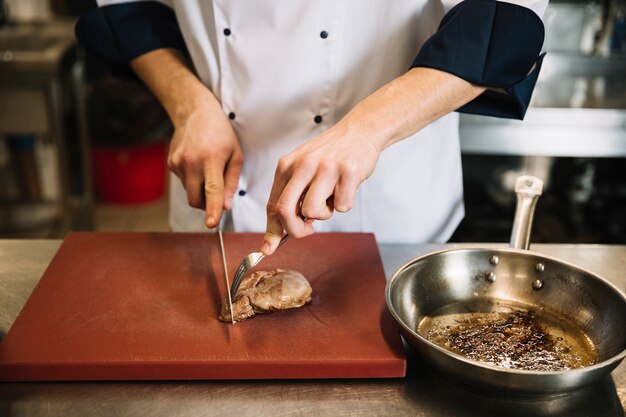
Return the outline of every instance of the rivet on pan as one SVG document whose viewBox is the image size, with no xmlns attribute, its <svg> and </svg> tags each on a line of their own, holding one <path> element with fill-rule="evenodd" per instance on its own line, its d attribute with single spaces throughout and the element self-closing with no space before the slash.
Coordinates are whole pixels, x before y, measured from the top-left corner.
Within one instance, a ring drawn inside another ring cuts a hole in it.
<svg viewBox="0 0 626 417">
<path fill-rule="evenodd" d="M 486 280 L 492 283 L 494 283 L 496 280 L 496 275 L 495 273 L 490 271 L 491 272 L 487 272 L 485 275 Z"/>
<path fill-rule="evenodd" d="M 499 257 L 496 255 L 490 256 L 489 263 L 493 265 L 497 265 L 499 262 Z"/>
<path fill-rule="evenodd" d="M 535 267 L 536 271 L 541 272 L 543 272 L 545 268 L 544 264 L 542 263 L 537 263 Z"/>
<path fill-rule="evenodd" d="M 532 286 L 534 290 L 540 290 L 543 286 L 543 282 L 541 280 L 537 279 L 538 280 L 533 281 Z"/>
</svg>

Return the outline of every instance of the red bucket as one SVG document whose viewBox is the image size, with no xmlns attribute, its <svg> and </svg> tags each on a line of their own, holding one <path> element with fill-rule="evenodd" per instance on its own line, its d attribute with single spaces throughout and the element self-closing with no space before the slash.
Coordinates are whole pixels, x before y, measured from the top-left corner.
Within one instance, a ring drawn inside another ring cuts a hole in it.
<svg viewBox="0 0 626 417">
<path fill-rule="evenodd" d="M 95 147 L 91 149 L 92 167 L 95 188 L 98 199 L 103 202 L 119 204 L 132 204 L 148 202 L 162 197 L 164 193 L 166 180 L 166 161 L 168 146 L 168 142 L 158 142 L 145 145 L 120 148 L 99 148 Z"/>
</svg>

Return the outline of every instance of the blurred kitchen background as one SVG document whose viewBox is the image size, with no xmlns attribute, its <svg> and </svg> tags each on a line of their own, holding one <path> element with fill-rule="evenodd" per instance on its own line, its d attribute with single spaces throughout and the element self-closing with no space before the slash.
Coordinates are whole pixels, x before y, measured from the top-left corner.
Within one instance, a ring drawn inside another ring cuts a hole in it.
<svg viewBox="0 0 626 417">
<path fill-rule="evenodd" d="M 94 4 L 84 0 L 0 0 L 0 238 L 61 238 L 70 230 L 103 230 L 167 231 L 167 180 L 165 161 L 171 127 L 161 107 L 141 85 L 112 78 L 102 64 L 85 55 L 77 44 L 72 31 L 76 17 Z M 451 241 L 508 242 L 515 205 L 513 186 L 516 176 L 526 173 L 536 175 L 547 181 L 544 193 L 538 204 L 532 240 L 536 242 L 626 243 L 626 0 L 568 1 L 552 1 L 545 16 L 547 36 L 544 49 L 548 52 L 527 116 L 524 122 L 463 115 L 461 129 L 465 191 L 466 217 Z"/>
</svg>

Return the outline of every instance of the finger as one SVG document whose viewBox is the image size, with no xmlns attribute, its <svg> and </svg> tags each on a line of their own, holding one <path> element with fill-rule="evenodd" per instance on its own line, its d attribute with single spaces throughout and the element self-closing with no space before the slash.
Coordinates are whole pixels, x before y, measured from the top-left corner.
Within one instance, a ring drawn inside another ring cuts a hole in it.
<svg viewBox="0 0 626 417">
<path fill-rule="evenodd" d="M 176 158 L 173 155 L 171 150 L 170 149 L 170 153 L 168 156 L 167 165 L 169 170 L 175 174 L 180 180 L 184 187 L 185 183 L 186 185 L 185 174 L 185 170 L 181 167 L 175 162 Z"/>
<path fill-rule="evenodd" d="M 275 250 L 279 241 L 283 235 L 283 227 L 279 220 L 275 209 L 276 203 L 279 198 L 286 183 L 285 179 L 287 174 L 280 160 L 275 175 L 267 205 L 266 212 L 267 217 L 266 226 L 266 230 L 264 238 L 264 242 L 261 248 L 261 252 L 267 256 L 271 255 Z"/>
<path fill-rule="evenodd" d="M 305 194 L 301 208 L 302 215 L 308 219 L 327 220 L 333 215 L 333 207 L 329 203 L 336 185 L 337 179 L 334 175 L 328 175 L 318 174 L 314 179 Z"/>
<path fill-rule="evenodd" d="M 283 227 L 279 220 L 277 216 L 273 215 L 268 215 L 267 218 L 266 230 L 264 238 L 264 242 L 261 248 L 261 252 L 265 255 L 268 256 L 274 253 L 278 245 L 278 243 L 281 239 L 283 235 Z"/>
<path fill-rule="evenodd" d="M 276 211 L 280 222 L 285 230 L 290 236 L 298 238 L 307 236 L 313 233 L 313 229 L 310 223 L 306 223 L 302 218 L 301 205 L 302 198 L 310 180 L 307 176 L 296 175 L 291 178 L 284 188 L 276 204 Z"/>
<path fill-rule="evenodd" d="M 224 209 L 229 210 L 232 208 L 232 200 L 234 195 L 238 188 L 241 170 L 243 162 L 243 157 L 240 151 L 236 151 L 227 164 L 224 176 Z"/>
<path fill-rule="evenodd" d="M 283 236 L 284 227 L 279 214 L 279 210 L 283 209 L 278 203 L 281 197 L 291 175 L 291 171 L 282 158 L 276 170 L 274 180 L 267 205 L 267 218 L 266 231 L 263 244 L 260 251 L 266 255 L 271 255 L 275 250 L 280 240 Z M 307 181 L 303 179 L 304 187 Z M 309 227 L 312 229 L 309 223 Z"/>
<path fill-rule="evenodd" d="M 188 200 L 188 204 L 192 207 L 201 209 L 204 208 L 203 181 L 203 176 L 195 172 L 188 172 L 184 179 L 184 184 L 187 195 Z"/>
<path fill-rule="evenodd" d="M 207 161 L 204 167 L 204 189 L 206 216 L 206 223 L 207 227 L 212 228 L 216 227 L 220 219 L 224 202 L 224 167 L 220 164 L 213 161 Z"/>
<path fill-rule="evenodd" d="M 342 176 L 337 183 L 334 192 L 334 207 L 336 211 L 341 212 L 347 212 L 353 207 L 356 191 L 359 185 L 355 180 L 349 177 Z"/>
</svg>

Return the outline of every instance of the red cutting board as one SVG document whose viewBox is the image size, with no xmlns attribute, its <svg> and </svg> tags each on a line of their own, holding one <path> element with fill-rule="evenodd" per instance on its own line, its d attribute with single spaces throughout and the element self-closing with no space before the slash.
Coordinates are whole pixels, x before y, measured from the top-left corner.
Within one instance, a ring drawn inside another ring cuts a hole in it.
<svg viewBox="0 0 626 417">
<path fill-rule="evenodd" d="M 264 269 L 282 268 L 299 270 L 308 278 L 313 288 L 312 303 L 302 308 L 258 316 L 233 326 L 218 321 L 220 298 L 226 291 L 217 235 L 172 233 L 71 233 L 67 237 L 0 346 L 0 380 L 135 380 L 401 377 L 405 375 L 406 362 L 397 327 L 386 308 L 384 299 L 385 277 L 374 236 L 370 234 L 319 234 L 303 239 L 292 239 L 256 267 Z M 245 254 L 257 250 L 262 240 L 262 234 L 225 234 L 225 246 L 231 275 Z"/>
</svg>

